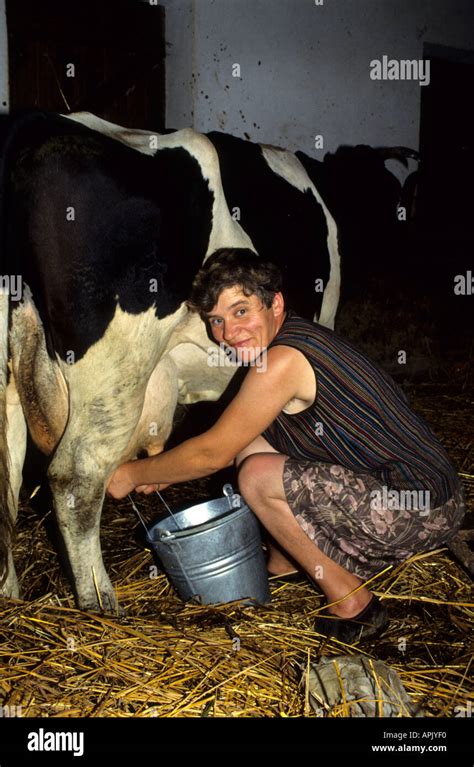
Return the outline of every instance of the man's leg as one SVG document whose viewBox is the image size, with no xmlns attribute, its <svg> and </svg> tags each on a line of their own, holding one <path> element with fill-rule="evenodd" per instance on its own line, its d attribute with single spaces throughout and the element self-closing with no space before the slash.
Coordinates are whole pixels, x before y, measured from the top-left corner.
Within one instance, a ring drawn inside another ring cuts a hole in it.
<svg viewBox="0 0 474 767">
<path fill-rule="evenodd" d="M 279 575 L 288 573 L 296 570 L 297 564 L 286 556 L 284 551 L 267 530 L 266 542 L 268 549 L 268 556 L 267 567 L 269 572 L 273 575 Z M 282 455 L 271 446 L 264 437 L 260 435 L 237 455 L 235 461 L 235 465 L 238 470 L 243 461 L 251 455 L 260 454 L 271 453 L 275 455 Z"/>
<path fill-rule="evenodd" d="M 342 601 L 330 608 L 329 612 L 342 618 L 350 618 L 356 616 L 367 606 L 371 599 L 371 594 L 365 586 L 350 596 L 346 596 L 361 585 L 363 581 L 329 558 L 315 545 L 298 524 L 287 502 L 283 486 L 283 470 L 286 456 L 277 453 L 273 454 L 266 453 L 250 454 L 240 466 L 239 479 L 239 487 L 248 504 L 264 526 L 277 542 L 306 572 L 324 592 L 329 602 Z"/>
</svg>

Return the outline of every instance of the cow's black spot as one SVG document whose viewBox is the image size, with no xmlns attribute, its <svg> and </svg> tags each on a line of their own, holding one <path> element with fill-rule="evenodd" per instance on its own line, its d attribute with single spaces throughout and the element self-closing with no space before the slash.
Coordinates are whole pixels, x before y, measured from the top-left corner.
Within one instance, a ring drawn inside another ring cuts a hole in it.
<svg viewBox="0 0 474 767">
<path fill-rule="evenodd" d="M 157 317 L 162 318 L 174 312 L 188 295 L 192 280 L 205 255 L 212 226 L 213 196 L 196 160 L 183 148 L 159 150 L 154 157 L 144 155 L 73 122 L 53 115 L 44 115 L 17 128 L 14 142 L 9 141 L 6 161 L 11 174 L 11 184 L 4 176 L 2 182 L 6 244 L 6 262 L 2 269 L 5 274 L 20 274 L 31 289 L 46 332 L 49 353 L 58 352 L 63 359 L 73 350 L 76 362 L 103 335 L 114 314 L 117 303 L 125 311 L 136 315 L 154 306 Z"/>
<path fill-rule="evenodd" d="M 319 314 L 322 300 L 322 292 L 315 292 L 315 279 L 321 278 L 325 286 L 329 276 L 329 256 L 327 246 L 327 226 L 324 211 L 309 189 L 303 193 L 272 171 L 265 160 L 259 145 L 218 132 L 207 134 L 218 152 L 223 186 L 229 210 L 238 207 L 240 211 L 240 223 L 251 239 L 259 255 L 266 259 L 276 263 L 282 268 L 284 277 L 284 290 L 287 302 L 303 316 L 312 319 L 316 310 Z"/>
</svg>

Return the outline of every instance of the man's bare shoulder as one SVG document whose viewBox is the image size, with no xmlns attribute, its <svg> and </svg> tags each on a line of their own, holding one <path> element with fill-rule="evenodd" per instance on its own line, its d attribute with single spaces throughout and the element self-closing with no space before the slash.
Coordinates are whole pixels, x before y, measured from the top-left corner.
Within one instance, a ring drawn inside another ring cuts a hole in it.
<svg viewBox="0 0 474 767">
<path fill-rule="evenodd" d="M 277 387 L 284 382 L 286 389 L 291 382 L 293 391 L 296 396 L 304 382 L 314 383 L 314 372 L 309 362 L 303 353 L 291 347 L 283 345 L 278 345 L 262 352 L 258 359 L 251 365 L 245 380 L 251 379 L 252 381 L 259 382 L 260 386 Z"/>
<path fill-rule="evenodd" d="M 294 385 L 294 393 L 292 398 L 286 403 L 284 408 L 285 412 L 298 412 L 307 407 L 314 402 L 316 396 L 317 382 L 315 372 L 306 356 L 300 351 L 292 347 L 284 345 L 278 345 L 268 350 L 267 364 L 270 369 L 274 366 L 278 368 L 280 374 L 291 381 Z"/>
<path fill-rule="evenodd" d="M 296 373 L 306 369 L 312 370 L 310 363 L 304 354 L 296 348 L 289 346 L 280 344 L 271 348 L 266 351 L 268 365 L 277 365 L 284 368 L 294 369 Z"/>
</svg>

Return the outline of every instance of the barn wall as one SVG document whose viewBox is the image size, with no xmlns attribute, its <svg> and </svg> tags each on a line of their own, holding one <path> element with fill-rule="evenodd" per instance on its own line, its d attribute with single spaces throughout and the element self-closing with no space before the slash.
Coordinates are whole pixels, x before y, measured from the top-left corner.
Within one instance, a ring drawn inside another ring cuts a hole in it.
<svg viewBox="0 0 474 767">
<path fill-rule="evenodd" d="M 8 77 L 8 45 L 7 36 L 6 17 L 5 0 L 0 0 L 0 114 L 8 111 L 9 94 Z"/>
<path fill-rule="evenodd" d="M 165 10 L 166 58 L 165 64 L 166 76 L 166 124 L 168 128 L 175 128 L 192 127 L 194 123 L 194 91 L 193 86 L 194 80 L 192 76 L 195 66 L 193 60 L 195 47 L 194 23 L 195 25 L 194 0 L 157 0 Z"/>
<path fill-rule="evenodd" d="M 166 10 L 168 51 L 167 68 L 167 125 L 177 128 L 192 124 L 197 130 L 221 129 L 240 136 L 304 150 L 318 158 L 342 144 L 401 145 L 418 148 L 420 84 L 407 81 L 372 81 L 369 76 L 369 62 L 385 55 L 398 59 L 421 59 L 424 41 L 468 49 L 472 48 L 472 24 L 474 20 L 473 0 L 324 0 L 320 7 L 312 0 L 158 0 Z M 313 136 L 323 134 L 324 149 L 315 149 Z M 232 76 L 232 64 L 241 66 L 241 79 Z"/>
</svg>

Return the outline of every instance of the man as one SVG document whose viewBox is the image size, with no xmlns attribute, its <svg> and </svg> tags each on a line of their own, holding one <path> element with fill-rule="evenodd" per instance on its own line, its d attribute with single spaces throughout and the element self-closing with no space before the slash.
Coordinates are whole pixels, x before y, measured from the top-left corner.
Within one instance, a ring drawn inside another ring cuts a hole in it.
<svg viewBox="0 0 474 767">
<path fill-rule="evenodd" d="M 271 537 L 268 570 L 281 574 L 296 565 L 316 581 L 327 597 L 326 615 L 317 619 L 315 630 L 347 642 L 375 636 L 388 625 L 387 611 L 363 583 L 417 551 L 432 549 L 442 544 L 459 529 L 464 511 L 462 488 L 446 453 L 425 422 L 411 410 L 404 395 L 391 378 L 336 333 L 303 319 L 285 308 L 279 270 L 245 249 L 219 249 L 206 262 L 195 279 L 189 305 L 205 319 L 216 342 L 226 345 L 250 364 L 238 393 L 211 429 L 155 457 L 123 463 L 110 478 L 107 492 L 120 499 L 133 490 L 149 492 L 158 487 L 206 476 L 236 462 L 240 491 Z"/>
</svg>

